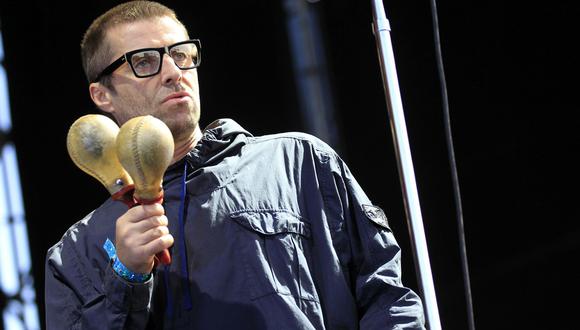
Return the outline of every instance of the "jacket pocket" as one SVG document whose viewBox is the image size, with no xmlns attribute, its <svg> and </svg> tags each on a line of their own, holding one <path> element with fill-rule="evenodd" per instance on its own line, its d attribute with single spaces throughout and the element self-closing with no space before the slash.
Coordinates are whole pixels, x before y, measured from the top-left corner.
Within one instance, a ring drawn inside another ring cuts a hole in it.
<svg viewBox="0 0 580 330">
<path fill-rule="evenodd" d="M 297 299 L 304 299 L 318 302 L 318 298 L 312 278 L 310 266 L 310 224 L 298 216 L 285 210 L 242 210 L 230 214 L 231 219 L 239 225 L 239 234 L 236 238 L 250 293 L 251 300 L 274 293 L 285 295 L 290 295 Z"/>
</svg>

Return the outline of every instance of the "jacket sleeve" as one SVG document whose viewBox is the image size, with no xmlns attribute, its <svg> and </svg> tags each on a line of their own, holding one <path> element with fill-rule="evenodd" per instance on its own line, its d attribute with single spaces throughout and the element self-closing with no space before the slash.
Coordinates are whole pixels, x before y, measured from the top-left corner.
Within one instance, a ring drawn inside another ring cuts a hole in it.
<svg viewBox="0 0 580 330">
<path fill-rule="evenodd" d="M 424 329 L 424 317 L 422 303 L 417 294 L 402 284 L 400 250 L 383 211 L 372 204 L 345 164 L 335 153 L 327 159 L 330 172 L 326 185 L 332 187 L 326 191 L 325 201 L 334 205 L 329 207 L 338 215 L 333 218 L 340 223 L 330 226 L 336 228 L 343 228 L 333 235 L 343 237 L 339 240 L 348 243 L 339 245 L 337 253 L 342 264 L 346 266 L 352 290 L 356 300 L 359 317 L 360 329 Z"/>
<path fill-rule="evenodd" d="M 151 296 L 153 287 L 153 278 L 142 284 L 130 284 L 116 275 L 110 266 L 105 255 L 99 251 L 95 251 L 97 244 L 91 244 L 85 233 L 87 231 L 86 224 L 89 216 L 69 229 L 61 241 L 54 246 L 48 251 L 45 268 L 45 289 L 46 329 L 144 329 L 147 322 Z"/>
</svg>

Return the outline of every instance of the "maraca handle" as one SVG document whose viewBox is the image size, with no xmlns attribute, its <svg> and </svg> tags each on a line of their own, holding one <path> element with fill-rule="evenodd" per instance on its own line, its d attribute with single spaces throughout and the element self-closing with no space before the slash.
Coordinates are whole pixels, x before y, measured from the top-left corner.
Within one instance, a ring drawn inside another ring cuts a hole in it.
<svg viewBox="0 0 580 330">
<path fill-rule="evenodd" d="M 158 197 L 157 197 L 153 199 L 143 199 L 135 198 L 134 196 L 135 202 L 134 206 L 135 205 L 148 205 L 157 203 L 161 204 L 163 201 L 163 191 L 161 191 Z M 155 255 L 156 261 L 164 265 L 169 265 L 171 262 L 171 256 L 168 250 L 166 249 Z"/>
<path fill-rule="evenodd" d="M 121 201 L 122 202 L 129 208 L 131 208 L 136 205 L 136 203 L 133 197 L 134 189 L 135 189 L 134 184 L 129 184 L 124 187 L 120 190 L 112 195 L 111 195 L 113 200 Z"/>
<path fill-rule="evenodd" d="M 157 203 L 161 204 L 163 201 L 163 192 L 157 198 L 148 200 L 134 198 L 133 194 L 135 189 L 134 184 L 126 187 L 117 193 L 111 196 L 114 200 L 122 201 L 127 207 L 131 208 L 138 205 L 148 205 Z M 171 257 L 169 251 L 166 249 L 155 255 L 155 262 L 167 265 L 171 263 Z"/>
<path fill-rule="evenodd" d="M 165 265 L 169 265 L 171 262 L 171 256 L 168 250 L 166 249 L 160 252 L 155 255 L 156 260 L 158 260 L 161 264 Z"/>
<path fill-rule="evenodd" d="M 163 201 L 163 193 L 162 190 L 160 194 L 158 197 L 151 199 L 144 199 L 133 196 L 134 200 L 135 200 L 136 204 L 147 205 L 149 205 L 157 203 L 161 204 Z"/>
</svg>

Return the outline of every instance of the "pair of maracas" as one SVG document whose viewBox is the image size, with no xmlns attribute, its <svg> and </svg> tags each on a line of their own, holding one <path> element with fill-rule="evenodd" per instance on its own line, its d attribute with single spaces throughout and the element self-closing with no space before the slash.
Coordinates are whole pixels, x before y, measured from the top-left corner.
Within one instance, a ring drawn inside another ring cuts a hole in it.
<svg viewBox="0 0 580 330">
<path fill-rule="evenodd" d="M 114 200 L 118 200 L 130 207 L 140 204 L 150 204 L 162 202 L 163 198 L 162 182 L 164 173 L 172 159 L 174 151 L 174 143 L 172 135 L 168 127 L 160 120 L 152 116 L 141 116 L 133 118 L 126 122 L 120 127 L 111 119 L 103 115 L 92 114 L 81 117 L 72 124 L 67 135 L 67 149 L 72 160 L 79 168 L 102 183 L 109 192 Z M 169 264 L 171 260 L 168 250 L 164 250 L 155 256 L 163 264 Z"/>
</svg>

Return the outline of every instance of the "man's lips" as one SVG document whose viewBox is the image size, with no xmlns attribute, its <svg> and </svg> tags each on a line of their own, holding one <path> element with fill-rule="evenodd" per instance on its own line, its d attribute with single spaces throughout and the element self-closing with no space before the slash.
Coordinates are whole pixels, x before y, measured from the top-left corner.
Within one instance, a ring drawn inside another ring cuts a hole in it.
<svg viewBox="0 0 580 330">
<path fill-rule="evenodd" d="M 165 103 L 169 101 L 174 100 L 178 101 L 185 98 L 190 97 L 191 99 L 191 95 L 189 93 L 185 92 L 177 92 L 171 94 L 165 98 L 163 99 L 162 103 Z"/>
</svg>

